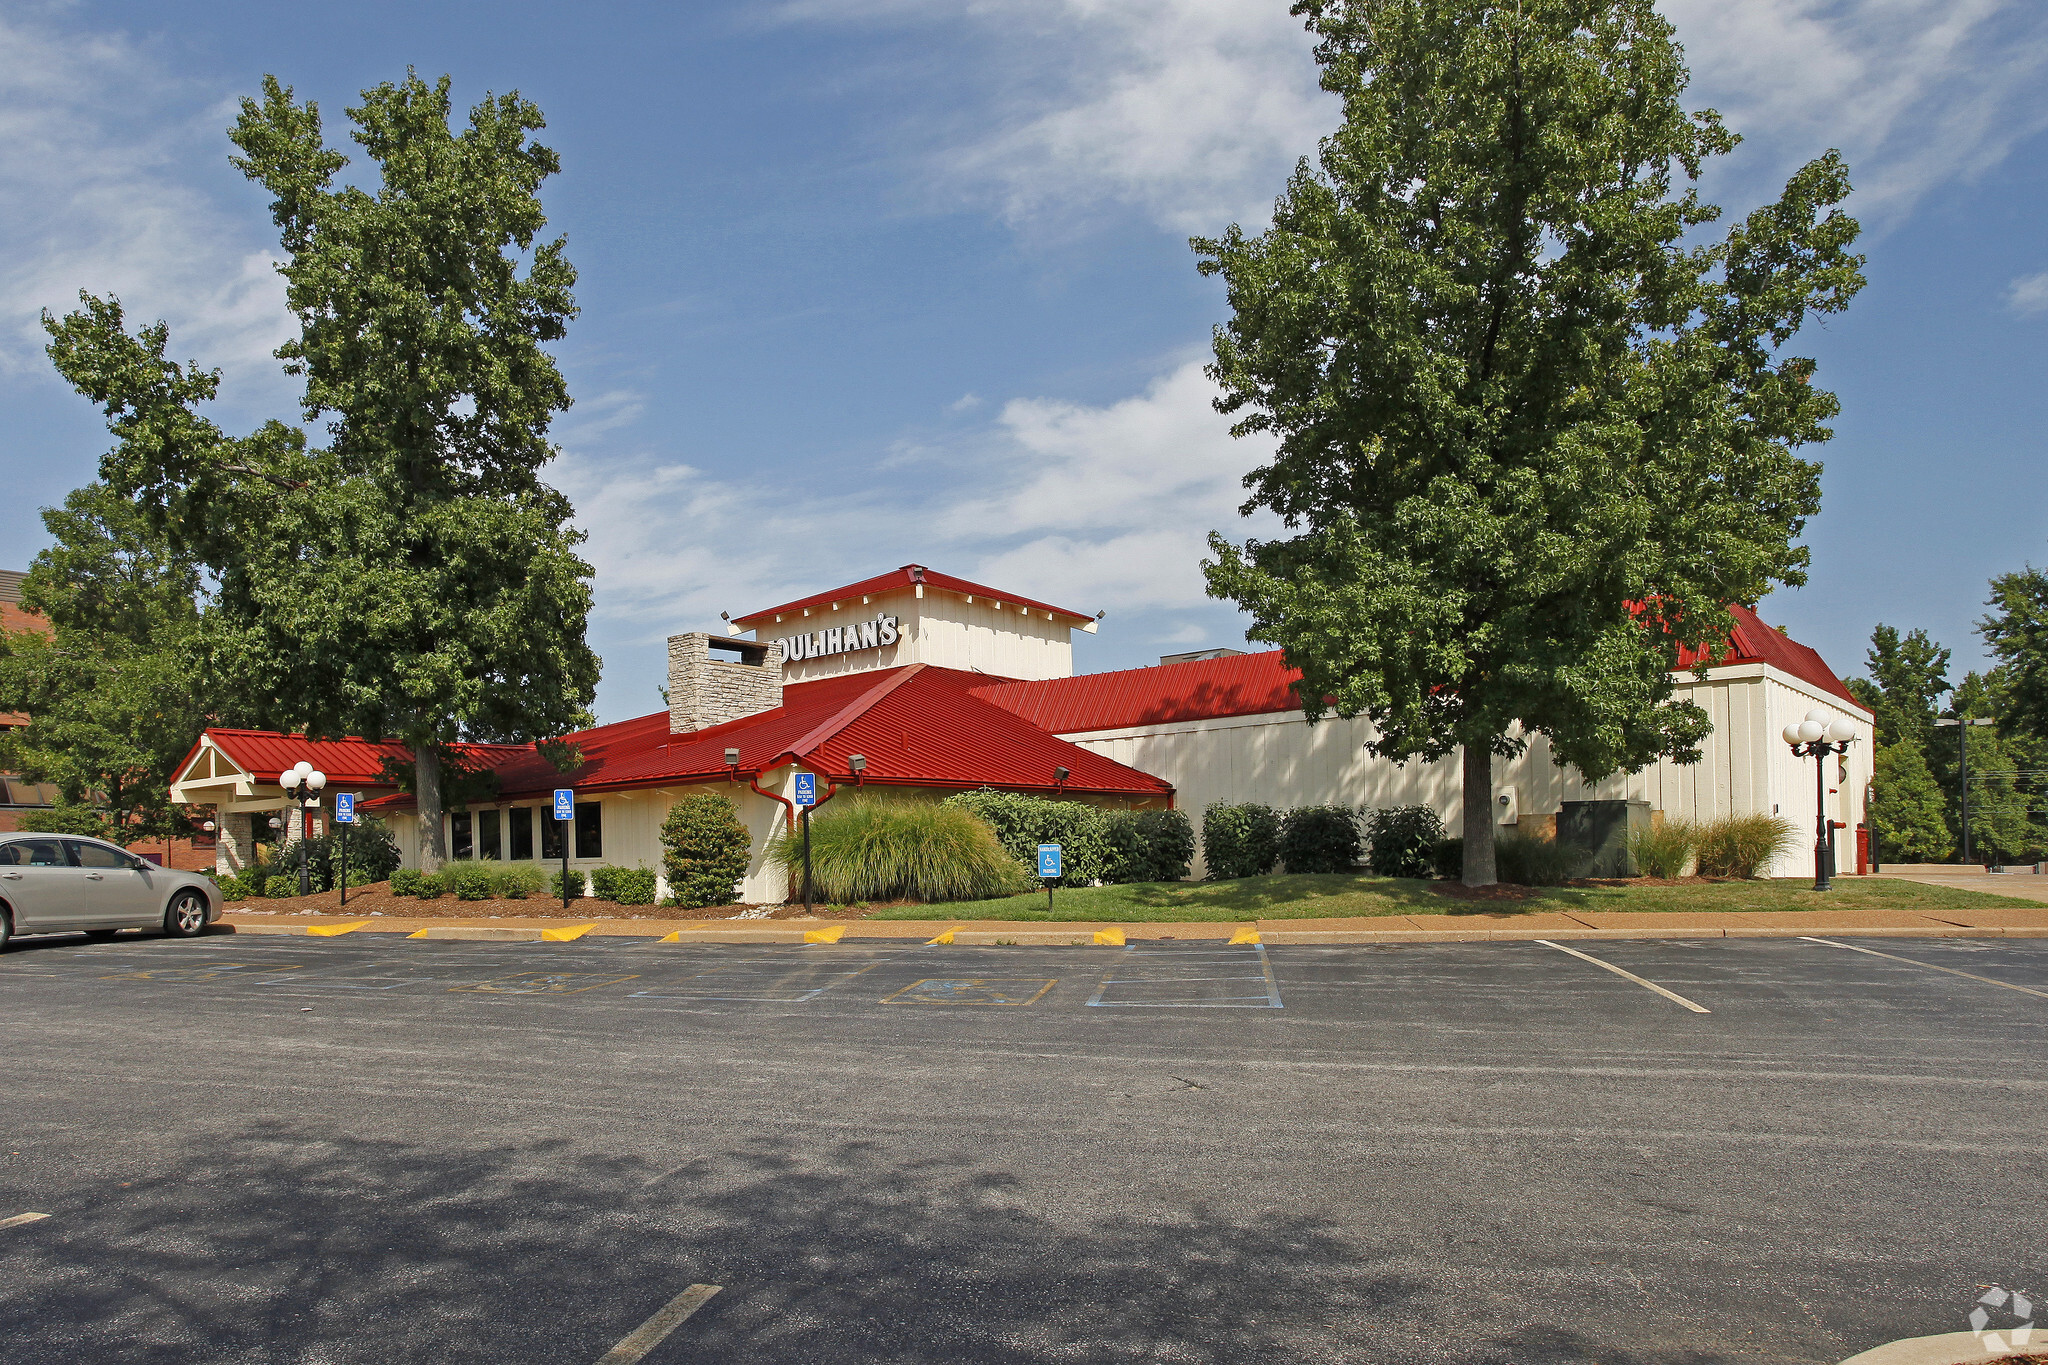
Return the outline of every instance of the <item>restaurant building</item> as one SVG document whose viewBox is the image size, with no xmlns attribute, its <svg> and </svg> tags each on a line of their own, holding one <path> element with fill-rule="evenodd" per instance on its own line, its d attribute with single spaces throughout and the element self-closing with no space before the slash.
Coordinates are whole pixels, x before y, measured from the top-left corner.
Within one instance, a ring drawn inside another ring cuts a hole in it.
<svg viewBox="0 0 2048 1365">
<path fill-rule="evenodd" d="M 1217 649 L 1166 657 L 1158 666 L 1074 676 L 1072 631 L 1095 632 L 1099 617 L 909 564 L 873 578 L 728 620 L 721 633 L 689 632 L 669 639 L 668 710 L 566 736 L 581 762 L 561 772 L 531 746 L 470 746 L 470 761 L 497 774 L 496 797 L 446 814 L 449 852 L 459 858 L 556 861 L 565 832 L 571 866 L 660 866 L 659 829 L 672 803 L 687 792 L 714 791 L 732 799 L 754 842 L 741 900 L 779 903 L 791 893 L 786 877 L 766 862 L 768 840 L 791 820 L 797 774 L 815 773 L 820 799 L 853 787 L 920 800 L 986 787 L 1134 809 L 1180 806 L 1195 820 L 1214 802 L 1381 807 L 1428 803 L 1455 827 L 1461 803 L 1457 762 L 1393 764 L 1366 751 L 1373 731 L 1366 720 L 1306 720 L 1281 653 Z M 1551 831 L 1565 801 L 1625 800 L 1691 819 L 1763 811 L 1814 824 L 1814 769 L 1792 757 L 1777 732 L 1814 709 L 1854 719 L 1868 734 L 1871 718 L 1818 656 L 1736 607 L 1728 654 L 1702 677 L 1680 672 L 1677 693 L 1703 706 L 1715 724 L 1698 764 L 1665 763 L 1590 783 L 1554 761 L 1540 736 L 1519 758 L 1495 760 L 1495 808 L 1502 825 Z M 224 810 L 252 814 L 284 803 L 276 774 L 304 757 L 331 775 L 327 791 L 361 790 L 368 811 L 386 816 L 411 866 L 421 842 L 410 796 L 357 774 L 395 745 L 339 740 L 329 767 L 324 743 L 211 730 L 180 770 L 176 800 L 225 800 Z M 1828 774 L 1830 816 L 1854 828 L 1870 780 L 1867 742 Z M 553 790 L 575 790 L 575 818 L 566 832 L 550 816 Z M 1806 855 L 1795 855 L 1774 873 L 1794 872 Z"/>
</svg>

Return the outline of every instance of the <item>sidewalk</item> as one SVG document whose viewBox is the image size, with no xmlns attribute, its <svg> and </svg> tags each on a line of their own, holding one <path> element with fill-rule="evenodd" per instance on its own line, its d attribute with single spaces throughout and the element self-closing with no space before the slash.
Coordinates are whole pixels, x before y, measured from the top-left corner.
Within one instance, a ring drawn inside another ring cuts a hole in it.
<svg viewBox="0 0 2048 1365">
<path fill-rule="evenodd" d="M 1924 864 L 1887 869 L 1871 875 L 1877 879 L 1902 880 L 2023 900 L 2048 899 L 2048 876 L 2034 873 L 2031 865 L 2009 872 L 1993 874 L 1975 866 Z"/>
<path fill-rule="evenodd" d="M 370 933 L 453 939 L 569 941 L 581 937 L 615 937 L 718 944 L 793 944 L 879 940 L 926 942 L 950 932 L 958 945 L 1065 945 L 1125 941 L 1194 941 L 1318 944 L 1654 938 L 1781 937 L 1823 934 L 1894 937 L 2048 937 L 2048 908 L 2002 908 L 1928 912 L 1890 910 L 1694 913 L 1492 912 L 1359 918 L 1258 920 L 1239 923 L 1134 923 L 784 919 L 762 921 L 658 919 L 615 920 L 556 917 L 478 919 L 226 914 L 221 923 L 242 934 Z"/>
</svg>

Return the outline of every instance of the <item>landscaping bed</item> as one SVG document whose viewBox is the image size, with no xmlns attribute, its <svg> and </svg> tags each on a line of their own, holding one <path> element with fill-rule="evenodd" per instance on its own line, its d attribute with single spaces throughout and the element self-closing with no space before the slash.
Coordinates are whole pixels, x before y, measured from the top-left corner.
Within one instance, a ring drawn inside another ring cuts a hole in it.
<svg viewBox="0 0 2048 1365">
<path fill-rule="evenodd" d="M 248 899 L 227 903 L 227 913 L 292 915 L 325 914 L 367 918 L 447 919 L 584 917 L 590 919 L 654 919 L 663 920 L 784 919 L 803 915 L 802 905 L 731 905 L 692 909 L 655 905 L 625 905 L 593 897 L 572 897 L 566 913 L 559 897 L 495 898 L 464 900 L 448 895 L 428 899 L 392 894 L 387 883 L 379 882 L 362 888 L 350 887 L 345 909 L 340 903 L 339 893 L 331 890 L 302 897 Z"/>
</svg>

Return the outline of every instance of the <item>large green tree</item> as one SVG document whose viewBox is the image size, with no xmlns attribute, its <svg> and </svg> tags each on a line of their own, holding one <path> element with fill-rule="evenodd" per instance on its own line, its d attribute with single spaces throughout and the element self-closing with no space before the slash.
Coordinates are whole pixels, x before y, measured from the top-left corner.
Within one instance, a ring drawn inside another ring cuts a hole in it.
<svg viewBox="0 0 2048 1365">
<path fill-rule="evenodd" d="M 2048 741 L 2048 573 L 2030 566 L 1991 579 L 1988 605 L 1994 610 L 1979 621 L 1977 628 L 1994 656 L 2005 679 L 2008 707 L 2007 720 L 2038 740 Z"/>
<path fill-rule="evenodd" d="M 41 516 L 54 544 L 36 556 L 23 583 L 22 600 L 48 627 L 0 633 L 0 710 L 28 712 L 29 726 L 0 736 L 0 765 L 58 787 L 65 804 L 96 813 L 105 833 L 121 839 L 172 833 L 178 823 L 167 792 L 173 768 L 195 741 L 205 722 L 199 626 L 200 567 L 192 555 L 175 550 L 128 499 L 97 483 L 70 493 L 61 508 L 46 508 Z"/>
<path fill-rule="evenodd" d="M 547 430 L 571 398 L 546 345 L 561 338 L 575 311 L 563 241 L 542 239 L 541 183 L 560 167 L 556 154 L 529 136 L 545 124 L 538 108 L 516 94 L 485 98 L 454 131 L 447 77 L 431 85 L 413 76 L 365 91 L 351 134 L 377 169 L 374 185 L 342 179 L 349 158 L 325 145 L 318 107 L 266 77 L 261 100 L 245 100 L 231 137 L 242 153 L 234 163 L 269 192 L 287 258 L 280 266 L 300 334 L 276 353 L 304 383 L 302 424 L 324 424 L 325 444 L 312 445 L 300 424 L 274 423 L 232 439 L 194 410 L 216 391 L 218 373 L 170 362 L 162 324 L 128 333 L 117 301 L 97 298 L 62 320 L 46 319 L 59 371 L 105 408 L 118 443 L 101 464 L 104 479 L 143 504 L 179 544 L 192 546 L 219 577 L 208 626 L 216 664 L 268 725 L 402 738 L 413 750 L 426 866 L 446 857 L 440 773 L 447 746 L 463 739 L 523 740 L 558 734 L 586 722 L 600 663 L 584 639 L 590 593 L 568 502 L 539 477 L 555 450 Z"/>
<path fill-rule="evenodd" d="M 1939 732 L 1934 727 L 1942 695 L 1952 689 L 1946 674 L 1952 651 L 1935 643 L 1921 628 L 1904 635 L 1887 624 L 1875 626 L 1865 660 L 1868 677 L 1848 680 L 1848 688 L 1875 716 L 1873 789 L 1869 818 L 1881 859 L 1896 862 L 1946 861 L 1954 849 L 1954 835 L 1948 812 L 1950 798 L 1931 759 Z"/>
<path fill-rule="evenodd" d="M 1463 754 L 1465 881 L 1494 881 L 1491 762 L 1546 734 L 1558 759 L 1595 778 L 1668 756 L 1691 761 L 1710 726 L 1702 710 L 1672 697 L 1680 649 L 1724 647 L 1730 602 L 1753 603 L 1775 583 L 1802 583 L 1807 553 L 1794 542 L 1819 503 L 1819 469 L 1793 450 L 1827 438 L 1837 400 L 1811 383 L 1814 362 L 1780 353 L 1810 313 L 1839 311 L 1862 285 L 1845 166 L 1833 152 L 1798 170 L 1779 199 L 1712 238 L 1717 212 L 1693 188 L 1704 162 L 1736 144 L 1715 113 L 1686 111 L 1683 55 L 1651 0 L 1301 0 L 1294 7 L 1318 38 L 1323 87 L 1343 98 L 1343 124 L 1291 178 L 1268 231 L 1195 241 L 1203 272 L 1224 277 L 1233 318 L 1216 332 L 1213 374 L 1237 434 L 1270 436 L 1275 455 L 1248 476 L 1246 512 L 1270 508 L 1292 535 L 1235 546 L 1214 535 L 1208 589 L 1251 613 L 1249 637 L 1278 644 L 1304 676 L 1298 692 L 1308 713 L 1369 717 L 1378 754 L 1401 760 Z"/>
<path fill-rule="evenodd" d="M 1874 628 L 1866 658 L 1867 679 L 1850 680 L 1851 691 L 1873 712 L 1879 741 L 1886 744 L 1909 741 L 1924 747 L 1932 738 L 1932 723 L 1939 713 L 1940 697 L 1952 689 L 1946 673 L 1952 651 L 1933 642 L 1924 629 L 1916 629 L 1902 637 L 1896 628 L 1881 623 Z"/>
</svg>

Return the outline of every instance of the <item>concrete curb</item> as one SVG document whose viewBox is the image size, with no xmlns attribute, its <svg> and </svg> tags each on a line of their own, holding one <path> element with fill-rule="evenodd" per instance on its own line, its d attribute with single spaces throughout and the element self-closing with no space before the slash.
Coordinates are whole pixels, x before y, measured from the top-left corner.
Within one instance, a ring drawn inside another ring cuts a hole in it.
<svg viewBox="0 0 2048 1365">
<path fill-rule="evenodd" d="M 2000 1348 L 1987 1348 L 1978 1333 L 1965 1331 L 1896 1341 L 1847 1358 L 1840 1365 L 1982 1365 L 2010 1359 L 2048 1359 L 2048 1344 L 2033 1344 Z"/>
</svg>

